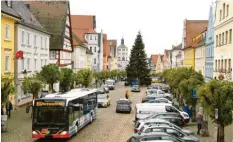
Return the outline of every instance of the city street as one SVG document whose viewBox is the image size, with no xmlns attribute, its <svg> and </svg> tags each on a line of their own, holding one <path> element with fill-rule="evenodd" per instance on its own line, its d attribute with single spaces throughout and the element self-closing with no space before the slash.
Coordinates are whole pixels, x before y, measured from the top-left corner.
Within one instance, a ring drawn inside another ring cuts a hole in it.
<svg viewBox="0 0 233 142">
<path fill-rule="evenodd" d="M 133 128 L 134 124 L 133 122 L 134 118 L 134 108 L 136 103 L 140 102 L 143 95 L 144 95 L 145 89 L 143 88 L 140 93 L 129 93 L 131 94 L 130 98 L 132 101 L 132 107 L 133 109 L 130 114 L 117 113 L 115 112 L 116 106 L 116 101 L 120 98 L 124 98 L 124 97 L 126 90 L 130 90 L 130 88 L 128 87 L 124 87 L 122 83 L 116 85 L 116 89 L 115 90 L 110 92 L 109 94 L 111 99 L 111 104 L 112 105 L 107 108 L 99 108 L 98 111 L 98 115 L 96 120 L 91 124 L 85 127 L 81 130 L 79 132 L 77 136 L 71 138 L 68 142 L 78 142 L 76 141 L 85 142 L 124 142 L 130 137 L 133 132 Z M 38 142 L 42 140 L 36 140 L 31 138 L 31 120 L 28 114 L 23 114 L 25 115 L 21 116 L 12 115 L 12 117 L 21 117 L 22 121 L 18 122 L 14 122 L 16 126 L 17 125 L 21 127 L 13 129 L 10 129 L 8 133 L 6 133 L 2 134 L 2 141 L 5 142 L 29 142 L 33 141 Z M 25 113 L 25 110 L 22 112 Z M 50 140 L 53 141 L 55 140 Z"/>
<path fill-rule="evenodd" d="M 66 142 L 78 142 L 76 141 L 85 142 L 125 142 L 130 137 L 133 132 L 134 123 L 133 123 L 135 112 L 134 107 L 135 109 L 135 104 L 140 102 L 145 92 L 145 88 L 141 88 L 141 93 L 130 93 L 130 98 L 133 103 L 132 107 L 133 109 L 131 113 L 132 114 L 115 113 L 116 101 L 120 98 L 124 98 L 126 90 L 130 91 L 130 87 L 125 87 L 122 83 L 118 83 L 115 90 L 114 90 L 109 93 L 111 100 L 111 106 L 104 108 L 98 108 L 98 114 L 97 119 L 91 124 L 85 127 L 79 131 L 78 135 L 71 138 Z M 31 120 L 30 115 L 25 113 L 25 108 L 21 108 L 20 110 L 12 113 L 12 117 L 8 122 L 9 127 L 7 133 L 2 133 L 1 138 L 2 142 L 41 142 L 39 141 L 45 142 L 64 141 L 62 140 L 39 140 L 31 138 Z M 215 141 L 216 137 L 216 129 L 213 125 L 211 120 L 209 120 L 209 129 L 210 137 L 201 137 L 201 142 L 206 142 Z M 227 137 L 226 135 L 227 142 L 232 140 L 231 136 L 232 130 L 232 126 L 226 127 L 226 131 Z M 193 130 L 195 132 L 197 131 L 196 124 L 191 122 L 186 128 Z"/>
</svg>

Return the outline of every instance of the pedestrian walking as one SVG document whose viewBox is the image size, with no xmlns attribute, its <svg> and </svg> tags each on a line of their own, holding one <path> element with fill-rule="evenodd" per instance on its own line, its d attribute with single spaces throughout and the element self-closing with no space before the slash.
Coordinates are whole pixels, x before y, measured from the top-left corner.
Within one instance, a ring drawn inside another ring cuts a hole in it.
<svg viewBox="0 0 233 142">
<path fill-rule="evenodd" d="M 130 95 L 127 89 L 125 96 L 126 100 L 127 98 L 128 100 Z"/>
<path fill-rule="evenodd" d="M 8 116 L 9 119 L 11 115 L 11 111 L 13 108 L 12 104 L 9 100 L 6 104 L 6 112 Z"/>
<path fill-rule="evenodd" d="M 196 116 L 197 122 L 197 127 L 198 129 L 197 134 L 199 135 L 202 127 L 203 119 L 202 115 L 201 115 L 199 111 Z"/>
</svg>

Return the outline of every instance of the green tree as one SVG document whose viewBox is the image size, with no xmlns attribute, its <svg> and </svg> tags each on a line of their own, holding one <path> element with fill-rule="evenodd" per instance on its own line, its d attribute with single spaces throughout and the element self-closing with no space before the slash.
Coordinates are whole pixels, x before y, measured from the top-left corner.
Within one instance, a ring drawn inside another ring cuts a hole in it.
<svg viewBox="0 0 233 142">
<path fill-rule="evenodd" d="M 64 68 L 62 68 L 60 72 L 60 89 L 62 92 L 66 92 L 70 90 L 70 89 L 73 84 L 73 73 L 72 69 Z"/>
<path fill-rule="evenodd" d="M 76 73 L 75 74 L 75 81 L 79 84 L 80 84 L 85 87 L 87 88 L 91 83 L 93 79 L 93 72 L 89 69 L 82 69 Z M 95 75 L 97 75 L 96 72 Z"/>
<path fill-rule="evenodd" d="M 36 76 L 32 76 L 34 77 L 24 77 L 24 79 L 22 83 L 22 88 L 24 92 L 24 94 L 26 94 L 31 93 L 33 96 L 33 98 L 38 98 L 38 95 L 41 90 L 43 86 L 42 85 L 42 81 L 38 80 Z"/>
<path fill-rule="evenodd" d="M 9 76 L 1 76 L 1 101 L 2 103 L 7 101 L 10 94 L 11 96 L 14 92 L 15 94 L 15 91 L 14 78 Z"/>
<path fill-rule="evenodd" d="M 196 89 L 204 83 L 204 79 L 201 73 L 195 72 L 194 72 L 192 76 L 188 79 L 186 79 L 182 80 L 180 84 L 179 85 L 179 91 L 181 94 L 183 99 L 185 99 L 187 105 L 191 105 L 192 107 L 193 116 L 192 114 L 192 120 L 195 121 L 196 115 L 196 109 L 197 99 L 195 98 L 193 98 L 193 93 L 194 89 Z"/>
<path fill-rule="evenodd" d="M 53 90 L 53 84 L 58 82 L 60 78 L 60 74 L 59 67 L 54 65 L 45 65 L 47 66 L 43 66 L 41 72 L 39 74 L 40 77 L 45 83 L 49 84 L 50 87 L 49 87 L 52 92 Z"/>
<path fill-rule="evenodd" d="M 233 83 L 231 82 L 225 81 L 211 80 L 211 81 L 206 84 L 205 84 L 198 88 L 197 94 L 200 99 L 200 102 L 203 107 L 207 112 L 214 122 L 218 124 L 219 126 L 219 142 L 224 142 L 224 128 L 232 123 L 232 119 L 233 101 Z M 218 109 L 218 119 L 215 118 L 215 109 Z"/>
<path fill-rule="evenodd" d="M 133 47 L 131 51 L 130 60 L 128 66 L 126 67 L 127 77 L 130 79 L 139 79 L 141 85 L 144 84 L 148 84 L 145 82 L 151 82 L 149 75 L 150 74 L 150 70 L 148 69 L 147 56 L 145 52 L 144 45 L 141 34 L 139 31 L 138 33 L 134 43 Z"/>
</svg>

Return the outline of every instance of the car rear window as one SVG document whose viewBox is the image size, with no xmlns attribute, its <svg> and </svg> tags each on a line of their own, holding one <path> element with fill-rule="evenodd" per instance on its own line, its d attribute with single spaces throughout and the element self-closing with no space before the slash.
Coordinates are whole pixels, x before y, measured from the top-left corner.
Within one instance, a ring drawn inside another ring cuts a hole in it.
<svg viewBox="0 0 233 142">
<path fill-rule="evenodd" d="M 124 100 L 120 100 L 119 99 L 118 104 L 129 104 L 129 101 Z"/>
</svg>

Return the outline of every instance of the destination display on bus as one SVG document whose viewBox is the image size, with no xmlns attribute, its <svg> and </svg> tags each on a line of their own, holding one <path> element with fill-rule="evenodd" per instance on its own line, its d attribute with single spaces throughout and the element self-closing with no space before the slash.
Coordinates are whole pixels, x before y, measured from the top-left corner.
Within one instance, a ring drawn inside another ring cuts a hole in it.
<svg viewBox="0 0 233 142">
<path fill-rule="evenodd" d="M 36 102 L 36 106 L 60 106 L 64 107 L 65 106 L 65 102 Z"/>
</svg>

